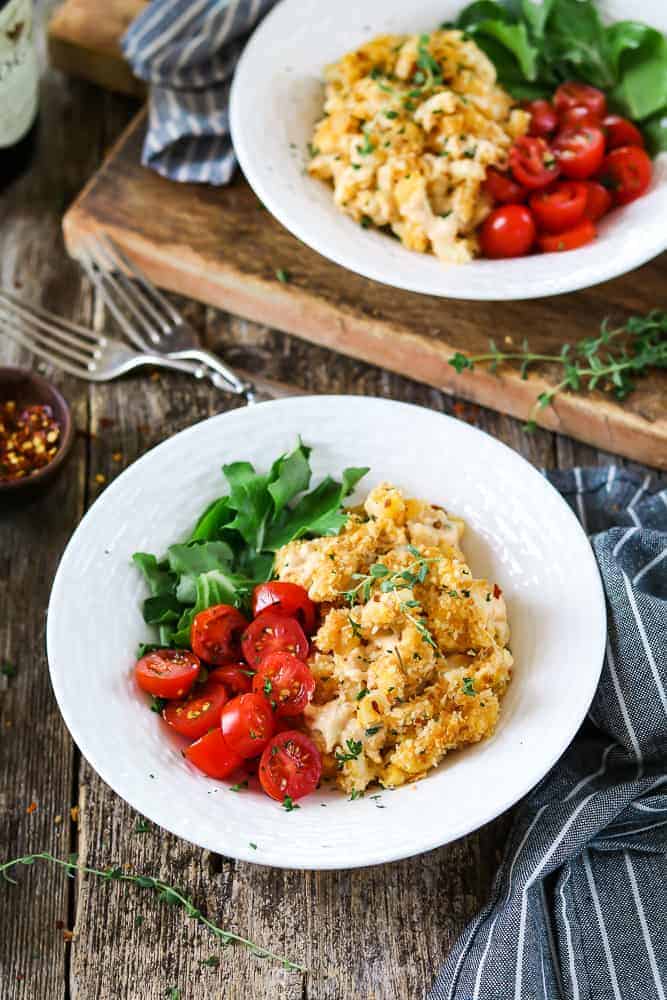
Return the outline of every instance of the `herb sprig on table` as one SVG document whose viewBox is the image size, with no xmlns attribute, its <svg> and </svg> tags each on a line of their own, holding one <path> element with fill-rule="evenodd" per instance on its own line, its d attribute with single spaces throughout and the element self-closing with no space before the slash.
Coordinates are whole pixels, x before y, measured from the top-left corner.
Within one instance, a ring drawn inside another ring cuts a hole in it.
<svg viewBox="0 0 667 1000">
<path fill-rule="evenodd" d="M 604 26 L 593 0 L 502 0 L 477 0 L 464 8 L 450 26 L 462 29 L 484 50 L 496 67 L 499 81 L 516 99 L 532 99 L 551 96 L 555 87 L 568 78 L 582 81 L 605 90 L 613 109 L 641 124 L 654 152 L 667 149 L 667 40 L 661 32 L 640 22 L 625 20 Z"/>
<path fill-rule="evenodd" d="M 488 353 L 470 356 L 458 352 L 448 360 L 457 372 L 474 369 L 477 364 L 488 364 L 492 372 L 496 372 L 501 363 L 519 362 L 521 377 L 525 380 L 532 365 L 539 363 L 551 363 L 559 365 L 562 371 L 562 378 L 554 387 L 540 394 L 537 398 L 526 425 L 527 430 L 535 430 L 537 413 L 552 404 L 555 398 L 565 390 L 577 391 L 598 389 L 612 393 L 618 401 L 625 399 L 635 388 L 635 379 L 645 374 L 651 368 L 667 368 L 667 313 L 655 310 L 646 315 L 630 317 L 623 325 L 611 328 L 607 319 L 602 322 L 598 336 L 583 339 L 572 345 L 566 342 L 557 356 L 531 352 L 526 339 L 519 350 L 501 351 L 493 340 L 489 341 L 490 349 Z"/>
<path fill-rule="evenodd" d="M 234 932 L 223 929 L 207 918 L 182 891 L 157 878 L 126 872 L 122 867 L 112 867 L 102 870 L 80 865 L 75 854 L 64 860 L 45 851 L 13 859 L 0 865 L 0 875 L 4 881 L 15 885 L 16 881 L 7 874 L 9 870 L 19 865 L 29 866 L 38 861 L 45 861 L 64 868 L 72 878 L 78 873 L 92 875 L 106 881 L 115 881 L 133 885 L 139 888 L 152 890 L 160 902 L 182 908 L 187 916 L 204 926 L 224 945 L 236 943 L 248 949 L 255 957 L 266 958 L 279 962 L 284 968 L 295 971 L 305 971 L 305 967 L 262 947 Z"/>
<path fill-rule="evenodd" d="M 300 441 L 292 452 L 279 456 L 266 474 L 259 474 L 249 462 L 237 462 L 224 466 L 223 473 L 229 486 L 229 493 L 213 501 L 202 514 L 187 540 L 170 546 L 162 560 L 149 553 L 134 553 L 134 561 L 145 577 L 151 593 L 143 606 L 144 621 L 159 628 L 160 645 L 182 647 L 189 645 L 191 622 L 196 614 L 215 604 L 225 603 L 247 610 L 253 586 L 271 578 L 275 552 L 282 546 L 297 538 L 338 534 L 348 519 L 342 508 L 345 499 L 369 469 L 365 468 L 344 469 L 340 482 L 327 475 L 314 489 L 310 490 L 311 470 L 309 459 L 311 449 Z"/>
</svg>

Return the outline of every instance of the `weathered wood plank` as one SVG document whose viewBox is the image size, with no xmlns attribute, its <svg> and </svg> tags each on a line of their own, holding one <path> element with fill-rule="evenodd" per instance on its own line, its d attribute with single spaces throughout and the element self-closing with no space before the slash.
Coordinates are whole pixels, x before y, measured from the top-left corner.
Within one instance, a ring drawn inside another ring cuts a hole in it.
<svg viewBox="0 0 667 1000">
<path fill-rule="evenodd" d="M 16 665 L 16 677 L 0 679 L 0 841 L 3 859 L 45 849 L 65 857 L 74 846 L 69 810 L 76 794 L 73 779 L 77 753 L 63 723 L 50 687 L 44 645 L 45 613 L 52 579 L 61 553 L 84 508 L 86 441 L 79 437 L 66 468 L 48 493 L 28 505 L 25 501 L 0 508 L 0 660 Z M 82 287 L 78 270 L 68 262 L 60 237 L 60 216 L 64 205 L 99 159 L 99 127 L 91 103 L 90 88 L 72 87 L 48 74 L 42 93 L 42 120 L 38 155 L 27 175 L 0 196 L 0 283 L 76 319 L 89 316 L 89 300 Z M 70 925 L 72 885 L 61 872 L 39 865 L 18 870 L 18 887 L 0 887 L 3 932 L 0 936 L 0 993 L 4 1000 L 65 997 L 69 947 L 62 934 Z M 46 369 L 70 402 L 76 427 L 85 430 L 87 418 L 87 386 Z M 1 333 L 0 352 L 3 363 L 33 365 L 34 361 Z M 66 127 L 71 118 L 80 122 L 74 132 Z"/>
</svg>

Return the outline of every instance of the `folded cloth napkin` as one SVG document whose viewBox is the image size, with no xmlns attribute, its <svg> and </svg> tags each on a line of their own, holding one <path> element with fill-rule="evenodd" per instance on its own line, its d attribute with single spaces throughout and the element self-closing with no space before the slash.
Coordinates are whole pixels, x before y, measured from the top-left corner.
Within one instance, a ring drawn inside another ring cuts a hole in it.
<svg viewBox="0 0 667 1000">
<path fill-rule="evenodd" d="M 461 934 L 430 992 L 431 1000 L 665 1000 L 667 980 L 667 483 L 612 467 L 547 473 L 589 533 L 603 581 L 608 613 L 608 639 L 602 676 L 586 722 L 557 765 L 519 806 L 488 904 Z"/>
<path fill-rule="evenodd" d="M 123 51 L 135 74 L 150 84 L 149 125 L 141 162 L 163 175 L 178 181 L 227 184 L 237 164 L 229 136 L 228 104 L 233 72 L 249 32 L 277 0 L 153 0 L 130 26 L 121 43 Z"/>
</svg>

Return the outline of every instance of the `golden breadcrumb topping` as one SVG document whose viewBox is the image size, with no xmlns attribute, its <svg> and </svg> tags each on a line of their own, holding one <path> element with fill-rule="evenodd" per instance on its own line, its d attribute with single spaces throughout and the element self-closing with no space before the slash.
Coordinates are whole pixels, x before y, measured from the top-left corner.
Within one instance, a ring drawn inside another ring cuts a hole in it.
<svg viewBox="0 0 667 1000">
<path fill-rule="evenodd" d="M 314 639 L 309 663 L 317 682 L 314 700 L 305 712 L 306 723 L 323 754 L 324 773 L 348 793 L 360 793 L 373 781 L 391 788 L 423 777 L 451 750 L 483 739 L 494 731 L 499 713 L 499 702 L 511 678 L 512 656 L 508 648 L 509 634 L 505 604 L 499 586 L 473 577 L 459 545 L 465 524 L 440 507 L 404 497 L 397 488 L 383 483 L 370 493 L 363 507 L 352 512 L 340 536 L 290 542 L 276 553 L 277 578 L 302 585 L 319 605 L 323 621 Z"/>
</svg>

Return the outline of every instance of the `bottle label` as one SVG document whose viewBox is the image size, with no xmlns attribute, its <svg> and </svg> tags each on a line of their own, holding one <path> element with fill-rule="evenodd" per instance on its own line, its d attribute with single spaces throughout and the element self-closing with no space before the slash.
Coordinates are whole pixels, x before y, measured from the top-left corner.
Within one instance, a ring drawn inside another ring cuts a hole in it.
<svg viewBox="0 0 667 1000">
<path fill-rule="evenodd" d="M 32 0 L 11 0 L 8 4 L 0 10 L 0 148 L 14 146 L 29 130 L 37 114 L 39 71 L 33 36 Z"/>
</svg>

